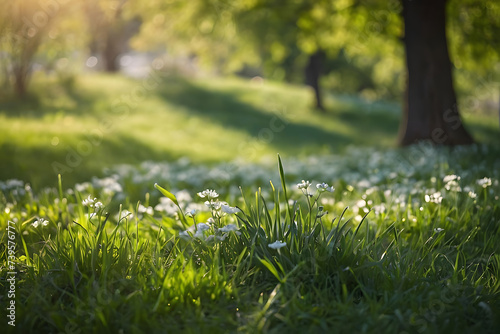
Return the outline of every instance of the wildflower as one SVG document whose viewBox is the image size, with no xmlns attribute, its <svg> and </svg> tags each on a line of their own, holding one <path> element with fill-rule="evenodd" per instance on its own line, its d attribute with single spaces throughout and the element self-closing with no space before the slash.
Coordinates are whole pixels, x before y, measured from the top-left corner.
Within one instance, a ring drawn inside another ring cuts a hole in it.
<svg viewBox="0 0 500 334">
<path fill-rule="evenodd" d="M 239 230 L 235 224 L 229 224 L 223 227 L 218 229 L 218 231 L 223 232 L 227 232 L 225 233 L 232 232 L 237 232 L 238 236 L 240 232 L 237 231 Z"/>
<path fill-rule="evenodd" d="M 268 247 L 274 249 L 279 249 L 286 246 L 286 242 L 276 241 L 274 243 L 268 244 Z"/>
<path fill-rule="evenodd" d="M 140 204 L 138 208 L 138 212 L 141 213 L 147 213 L 148 215 L 152 215 L 154 214 L 153 209 L 151 206 L 145 207 L 144 205 Z"/>
<path fill-rule="evenodd" d="M 209 201 L 205 201 L 205 203 L 204 203 L 209 209 L 214 210 L 219 210 L 221 206 L 221 203 L 219 201 L 215 201 L 211 200 Z"/>
<path fill-rule="evenodd" d="M 187 190 L 182 190 L 176 193 L 176 197 L 179 203 L 188 203 L 192 201 L 192 197 L 191 196 Z"/>
<path fill-rule="evenodd" d="M 102 202 L 98 201 L 94 203 L 93 207 L 96 209 L 102 208 L 104 206 Z"/>
<path fill-rule="evenodd" d="M 234 214 L 239 212 L 240 210 L 238 208 L 229 206 L 230 205 L 222 204 L 221 207 L 222 211 L 229 214 Z"/>
<path fill-rule="evenodd" d="M 188 211 L 184 214 L 189 217 L 194 217 L 196 214 L 196 209 L 192 209 Z"/>
<path fill-rule="evenodd" d="M 127 218 L 132 218 L 133 216 L 133 215 L 130 211 L 126 210 L 123 210 L 121 213 L 121 215 L 119 219 L 119 220 L 129 217 Z"/>
<path fill-rule="evenodd" d="M 312 184 L 308 181 L 306 181 L 302 180 L 301 183 L 297 184 L 297 188 L 300 189 L 305 189 L 310 188 L 308 187 Z"/>
<path fill-rule="evenodd" d="M 477 195 L 475 192 L 471 191 L 469 191 L 468 194 L 469 197 L 473 199 L 474 199 L 478 196 Z"/>
<path fill-rule="evenodd" d="M 461 179 L 460 176 L 454 175 L 448 175 L 443 178 L 443 182 L 448 183 L 452 181 L 459 181 Z"/>
<path fill-rule="evenodd" d="M 38 220 L 39 219 L 35 220 L 32 224 L 33 227 L 36 228 L 41 225 L 42 226 L 48 226 L 49 221 L 44 219 L 40 219 Z"/>
<path fill-rule="evenodd" d="M 203 239 L 205 238 L 205 231 L 209 230 L 210 226 L 204 223 L 199 223 L 190 227 L 185 231 L 180 232 L 179 235 L 182 239 L 188 240 L 191 236 L 191 234 L 194 238 Z M 195 234 L 193 232 L 196 230 Z"/>
<path fill-rule="evenodd" d="M 107 194 L 119 193 L 123 191 L 122 187 L 118 182 L 117 180 L 118 176 L 116 175 L 111 176 L 113 177 L 107 177 L 102 179 L 98 179 L 94 178 L 93 182 L 97 187 L 102 188 L 103 192 Z"/>
<path fill-rule="evenodd" d="M 177 208 L 173 202 L 169 199 L 165 197 L 161 197 L 160 199 L 160 203 L 155 206 L 154 210 L 162 212 L 166 212 L 168 214 L 173 215 L 177 212 Z"/>
<path fill-rule="evenodd" d="M 218 198 L 219 195 L 215 190 L 207 189 L 201 192 L 197 193 L 199 197 L 203 198 L 207 197 L 209 199 L 214 199 Z"/>
<path fill-rule="evenodd" d="M 442 197 L 440 192 L 436 192 L 430 195 L 425 195 L 425 200 L 426 202 L 430 202 L 440 204 L 442 201 L 443 197 Z"/>
<path fill-rule="evenodd" d="M 75 184 L 75 189 L 79 192 L 81 193 L 86 191 L 91 185 L 89 182 L 85 182 L 80 184 Z"/>
<path fill-rule="evenodd" d="M 462 191 L 462 189 L 459 184 L 458 181 L 461 179 L 460 176 L 454 175 L 448 175 L 443 178 L 443 181 L 446 183 L 444 187 L 445 187 L 445 189 L 449 191 L 460 192 Z"/>
<path fill-rule="evenodd" d="M 484 188 L 488 188 L 487 187 L 492 185 L 491 178 L 484 177 L 483 179 L 480 179 L 476 181 L 477 184 Z"/>
<path fill-rule="evenodd" d="M 86 206 L 93 207 L 93 205 L 97 199 L 98 198 L 94 198 L 92 199 L 90 195 L 89 195 L 87 199 L 85 199 L 82 201 L 82 205 Z"/>
<path fill-rule="evenodd" d="M 208 224 L 204 223 L 199 223 L 196 225 L 198 230 L 204 231 L 209 229 L 211 227 Z"/>
<path fill-rule="evenodd" d="M 318 184 L 316 185 L 317 189 L 321 192 L 328 191 L 328 192 L 332 192 L 334 191 L 334 187 L 333 186 L 329 187 L 328 184 L 323 182 L 324 183 Z"/>
<path fill-rule="evenodd" d="M 356 204 L 357 207 L 360 208 L 365 207 L 366 205 L 366 201 L 361 199 L 362 200 L 358 200 Z"/>
</svg>

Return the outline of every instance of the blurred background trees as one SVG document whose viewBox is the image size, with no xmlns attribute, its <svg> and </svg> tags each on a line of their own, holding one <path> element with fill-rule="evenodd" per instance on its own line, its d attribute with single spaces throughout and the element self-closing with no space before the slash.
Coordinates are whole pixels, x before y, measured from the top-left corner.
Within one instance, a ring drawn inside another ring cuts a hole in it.
<svg viewBox="0 0 500 334">
<path fill-rule="evenodd" d="M 201 73 L 255 77 L 310 86 L 317 110 L 329 111 L 323 97 L 328 93 L 355 94 L 370 101 L 381 99 L 407 101 L 413 106 L 430 94 L 444 95 L 442 84 L 435 82 L 437 91 L 412 98 L 412 79 L 423 88 L 432 77 L 408 76 L 406 68 L 411 60 L 405 57 L 405 47 L 409 50 L 408 27 L 418 36 L 431 18 L 428 9 L 440 5 L 442 23 L 441 38 L 435 43 L 446 49 L 450 59 L 441 59 L 440 69 L 449 68 L 450 75 L 436 72 L 435 76 L 447 81 L 449 99 L 444 102 L 431 98 L 428 102 L 441 111 L 441 116 L 434 112 L 419 121 L 411 117 L 404 117 L 401 126 L 401 144 L 407 144 L 419 139 L 434 139 L 431 130 L 437 127 L 444 129 L 442 113 L 451 109 L 448 119 L 458 119 L 458 104 L 468 109 L 489 108 L 486 101 L 498 100 L 500 33 L 500 4 L 493 0 L 454 0 L 424 1 L 429 6 L 419 11 L 420 2 L 414 5 L 408 0 L 291 0 L 195 0 L 191 1 L 171 0 L 13 0 L 5 4 L 0 16 L 0 36 L 3 95 L 14 94 L 25 97 L 31 74 L 41 72 L 67 79 L 89 68 L 111 72 L 119 72 L 121 57 L 132 50 L 194 66 Z M 421 73 L 427 62 L 428 51 L 414 45 L 421 53 L 412 55 L 422 65 L 414 73 Z M 415 109 L 417 118 L 425 114 L 428 104 Z M 407 119 L 412 125 L 422 133 L 409 133 Z M 439 33 L 434 28 L 429 30 L 429 36 Z M 411 21 L 425 24 L 408 26 Z M 410 106 L 404 113 L 412 114 Z M 447 49 L 444 35 L 446 27 Z M 441 121 L 431 120 L 440 116 Z"/>
</svg>

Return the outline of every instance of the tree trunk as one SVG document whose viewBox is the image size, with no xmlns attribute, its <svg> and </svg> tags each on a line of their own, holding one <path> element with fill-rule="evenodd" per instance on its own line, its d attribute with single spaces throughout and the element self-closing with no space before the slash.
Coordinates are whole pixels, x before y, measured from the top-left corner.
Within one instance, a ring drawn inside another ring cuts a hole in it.
<svg viewBox="0 0 500 334">
<path fill-rule="evenodd" d="M 27 89 L 28 81 L 28 72 L 25 68 L 25 65 L 17 65 L 19 66 L 14 66 L 14 88 L 16 96 L 21 99 L 25 97 Z"/>
<path fill-rule="evenodd" d="M 315 94 L 316 109 L 317 109 L 323 112 L 325 111 L 323 104 L 319 81 L 322 73 L 322 69 L 324 54 L 320 49 L 315 54 L 310 55 L 308 64 L 307 65 L 305 71 L 306 80 L 306 84 L 310 85 L 313 89 Z"/>
<path fill-rule="evenodd" d="M 407 71 L 406 103 L 404 109 L 404 113 L 400 128 L 400 145 L 409 145 L 421 140 L 430 140 L 436 144 L 451 145 L 472 144 L 473 140 L 463 125 L 458 111 L 457 102 L 452 80 L 452 72 L 447 45 L 446 32 L 446 6 L 447 0 L 403 0 L 403 16 L 405 27 L 404 41 L 406 54 Z"/>
<path fill-rule="evenodd" d="M 106 72 L 115 72 L 119 71 L 118 58 L 121 53 L 120 46 L 120 42 L 117 35 L 112 31 L 108 31 L 108 35 L 106 41 L 103 52 L 105 69 Z M 111 30 L 114 28 L 109 28 Z"/>
</svg>

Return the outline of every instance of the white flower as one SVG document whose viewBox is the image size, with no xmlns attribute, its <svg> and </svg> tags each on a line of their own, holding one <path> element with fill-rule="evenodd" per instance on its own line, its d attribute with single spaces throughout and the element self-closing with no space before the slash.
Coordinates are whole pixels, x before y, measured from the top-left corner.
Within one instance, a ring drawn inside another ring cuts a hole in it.
<svg viewBox="0 0 500 334">
<path fill-rule="evenodd" d="M 140 204 L 138 208 L 138 212 L 141 213 L 147 213 L 148 215 L 152 215 L 154 214 L 153 209 L 151 206 L 148 206 L 147 209 L 144 205 Z"/>
<path fill-rule="evenodd" d="M 178 192 L 177 191 L 176 195 L 175 195 L 179 203 L 188 203 L 192 201 L 192 197 L 191 196 L 187 190 L 182 190 Z"/>
<path fill-rule="evenodd" d="M 93 182 L 96 186 L 97 187 L 102 188 L 103 192 L 107 194 L 111 194 L 118 193 L 123 191 L 122 187 L 117 181 L 118 175 L 113 175 L 115 176 L 108 177 L 101 179 L 93 178 Z"/>
<path fill-rule="evenodd" d="M 297 188 L 300 189 L 306 189 L 312 184 L 308 181 L 306 181 L 302 180 L 301 183 L 297 184 Z"/>
<path fill-rule="evenodd" d="M 443 182 L 447 183 L 453 181 L 458 181 L 460 180 L 460 176 L 454 175 L 448 175 L 443 178 Z"/>
<path fill-rule="evenodd" d="M 480 179 L 476 181 L 476 183 L 484 188 L 488 188 L 486 187 L 491 186 L 492 182 L 491 183 L 491 178 L 484 177 L 483 179 Z"/>
<path fill-rule="evenodd" d="M 440 192 L 436 192 L 430 195 L 425 195 L 425 200 L 426 202 L 430 202 L 437 203 L 438 204 L 442 202 L 443 197 L 442 197 Z"/>
<path fill-rule="evenodd" d="M 80 184 L 75 184 L 75 189 L 79 192 L 81 193 L 86 191 L 91 185 L 89 182 L 85 182 Z"/>
<path fill-rule="evenodd" d="M 192 209 L 188 211 L 184 214 L 189 217 L 194 217 L 196 214 L 196 209 Z"/>
<path fill-rule="evenodd" d="M 97 209 L 101 208 L 104 206 L 102 202 L 98 201 L 97 202 L 97 198 L 93 198 L 93 200 L 90 195 L 89 195 L 87 199 L 85 199 L 82 201 L 82 205 Z"/>
<path fill-rule="evenodd" d="M 35 220 L 32 224 L 32 225 L 35 229 L 36 228 L 41 225 L 42 226 L 48 226 L 49 221 L 44 219 L 39 219 Z"/>
<path fill-rule="evenodd" d="M 218 198 L 219 195 L 215 190 L 207 189 L 201 192 L 197 193 L 199 197 L 203 198 L 207 197 L 209 199 L 213 199 Z"/>
<path fill-rule="evenodd" d="M 124 218 L 131 218 L 129 219 L 133 218 L 133 214 L 129 211 L 127 210 L 123 210 L 121 213 L 121 215 L 119 219 L 120 220 Z"/>
<path fill-rule="evenodd" d="M 240 210 L 238 208 L 229 206 L 230 205 L 222 204 L 221 207 L 222 211 L 229 214 L 234 214 L 239 212 Z"/>
<path fill-rule="evenodd" d="M 366 201 L 361 199 L 362 200 L 358 200 L 356 204 L 357 207 L 361 208 L 366 206 Z"/>
<path fill-rule="evenodd" d="M 441 228 L 435 228 L 434 231 L 435 233 L 439 233 L 445 230 Z"/>
<path fill-rule="evenodd" d="M 196 224 L 197 231 L 198 230 L 205 231 L 209 229 L 211 227 L 208 224 L 204 223 L 200 223 Z"/>
<path fill-rule="evenodd" d="M 82 201 L 82 205 L 86 206 L 93 207 L 94 202 L 98 199 L 97 198 L 93 198 L 93 200 L 90 195 L 89 195 L 87 199 L 85 199 Z"/>
<path fill-rule="evenodd" d="M 268 245 L 269 248 L 275 249 L 279 249 L 286 246 L 286 242 L 276 241 L 275 242 Z"/>
<path fill-rule="evenodd" d="M 217 201 L 209 200 L 211 201 L 205 201 L 205 203 L 204 203 L 209 209 L 214 210 L 219 210 L 221 207 L 221 202 Z"/>
<path fill-rule="evenodd" d="M 213 218 L 211 217 L 209 218 L 208 219 L 206 224 L 208 224 L 213 225 L 215 222 Z"/>
<path fill-rule="evenodd" d="M 329 187 L 328 184 L 323 182 L 324 183 L 318 184 L 316 185 L 317 189 L 321 192 L 328 191 L 328 192 L 332 192 L 334 191 L 334 187 L 333 186 Z"/>
<path fill-rule="evenodd" d="M 177 211 L 178 209 L 174 203 L 169 199 L 165 197 L 161 197 L 160 199 L 160 203 L 156 205 L 154 209 L 157 211 L 164 212 L 168 213 L 166 214 L 174 215 Z"/>
<path fill-rule="evenodd" d="M 459 176 L 457 180 L 451 180 L 445 184 L 445 189 L 449 191 L 460 192 L 462 191 L 461 187 L 460 187 L 458 182 L 456 181 L 460 179 Z M 452 176 L 454 176 L 453 174 Z"/>
<path fill-rule="evenodd" d="M 183 231 L 179 233 L 179 237 L 180 237 L 186 240 L 190 238 L 192 236 L 191 235 L 195 238 L 201 239 L 205 239 L 205 231 L 209 230 L 210 226 L 204 223 L 198 223 L 198 224 L 190 226 L 186 231 Z"/>
<path fill-rule="evenodd" d="M 223 227 L 218 229 L 218 231 L 223 232 L 237 232 L 238 230 L 237 226 L 234 224 L 229 224 Z"/>
</svg>

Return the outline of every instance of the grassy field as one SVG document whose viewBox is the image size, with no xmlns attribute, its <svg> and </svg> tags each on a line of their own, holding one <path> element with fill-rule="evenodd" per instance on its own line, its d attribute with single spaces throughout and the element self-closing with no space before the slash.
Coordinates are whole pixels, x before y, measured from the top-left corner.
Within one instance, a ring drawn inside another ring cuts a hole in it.
<svg viewBox="0 0 500 334">
<path fill-rule="evenodd" d="M 261 85 L 237 79 L 161 79 L 161 85 L 113 76 L 82 76 L 70 90 L 43 80 L 35 80 L 35 95 L 24 103 L 3 102 L 0 108 L 0 150 L 1 308 L 6 311 L 0 323 L 0 332 L 25 333 L 53 332 L 64 333 L 284 333 L 381 333 L 498 333 L 500 329 L 500 156 L 497 120 L 492 116 L 465 114 L 467 125 L 481 144 L 455 148 L 436 148 L 424 144 L 403 149 L 394 148 L 399 117 L 398 105 L 390 103 L 369 103 L 349 96 L 329 96 L 326 116 L 312 112 L 309 92 L 302 88 L 271 83 Z"/>
<path fill-rule="evenodd" d="M 138 164 L 144 160 L 173 161 L 186 156 L 196 162 L 209 163 L 239 159 L 252 162 L 268 157 L 274 158 L 277 153 L 292 157 L 345 152 L 349 146 L 395 147 L 401 108 L 395 103 L 371 103 L 349 96 L 329 96 L 327 100 L 328 114 L 321 115 L 310 108 L 312 94 L 306 88 L 273 83 L 256 84 L 247 80 L 229 79 L 202 79 L 190 81 L 156 75 L 146 81 L 129 79 L 120 76 L 89 75 L 80 77 L 68 89 L 45 78 L 35 78 L 31 97 L 21 103 L 14 101 L 0 101 L 0 179 L 16 178 L 32 182 L 32 187 L 53 186 L 59 172 L 68 185 L 87 180 L 94 176 L 101 176 L 103 168 L 121 163 Z M 465 113 L 466 122 L 474 135 L 482 143 L 498 144 L 499 140 L 497 121 L 494 117 Z"/>
</svg>

